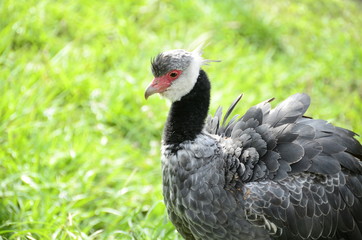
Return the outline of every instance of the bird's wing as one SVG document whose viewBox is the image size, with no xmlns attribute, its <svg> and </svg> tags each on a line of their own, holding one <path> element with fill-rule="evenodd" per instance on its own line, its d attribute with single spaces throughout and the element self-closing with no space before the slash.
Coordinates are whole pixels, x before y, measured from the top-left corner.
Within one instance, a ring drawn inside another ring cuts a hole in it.
<svg viewBox="0 0 362 240">
<path fill-rule="evenodd" d="M 243 189 L 241 198 L 244 200 L 244 206 L 246 218 L 253 224 L 268 229 L 271 235 L 279 236 L 279 239 L 315 239 L 335 237 L 337 239 L 362 239 L 362 177 L 355 175 L 347 176 L 341 173 L 333 175 L 326 176 L 309 173 L 304 173 L 287 177 L 286 179 L 277 182 L 268 180 L 259 182 L 253 182 L 247 183 Z"/>
<path fill-rule="evenodd" d="M 261 103 L 251 108 L 241 117 L 233 117 L 230 121 L 226 121 L 240 98 L 233 103 L 227 112 L 222 123 L 222 112 L 220 107 L 214 117 L 209 117 L 206 123 L 206 129 L 209 133 L 221 136 L 219 142 L 223 149 L 225 165 L 225 188 L 236 193 L 242 193 L 240 198 L 245 201 L 245 210 L 250 222 L 264 226 L 272 233 L 287 236 L 286 239 L 292 239 L 289 234 L 298 235 L 301 239 L 319 236 L 327 236 L 336 230 L 340 234 L 345 232 L 347 239 L 362 239 L 362 177 L 362 145 L 354 138 L 355 134 L 348 130 L 336 127 L 322 120 L 315 120 L 303 116 L 310 103 L 310 98 L 305 94 L 295 94 L 286 99 L 275 108 L 271 109 L 269 100 Z"/>
<path fill-rule="evenodd" d="M 208 117 L 204 128 L 210 133 L 221 136 L 220 143 L 225 148 L 225 160 L 234 166 L 238 161 L 246 167 L 242 174 L 242 169 L 238 169 L 242 182 L 247 182 L 266 179 L 270 179 L 275 181 L 285 179 L 291 174 L 306 172 L 312 172 L 318 174 L 337 174 L 343 168 L 355 173 L 362 174 L 362 145 L 354 138 L 355 134 L 348 130 L 336 127 L 322 120 L 316 120 L 303 117 L 310 103 L 310 97 L 305 94 L 294 94 L 282 102 L 274 109 L 270 108 L 270 99 L 251 108 L 241 117 L 234 116 L 230 121 L 226 121 L 240 98 L 233 103 L 222 121 L 222 108 L 218 109 L 214 117 Z"/>
</svg>

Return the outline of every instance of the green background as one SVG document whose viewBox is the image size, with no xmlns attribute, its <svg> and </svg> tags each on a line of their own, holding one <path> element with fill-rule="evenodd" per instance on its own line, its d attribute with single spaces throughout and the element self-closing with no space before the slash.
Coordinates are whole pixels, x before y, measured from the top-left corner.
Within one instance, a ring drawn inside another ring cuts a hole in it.
<svg viewBox="0 0 362 240">
<path fill-rule="evenodd" d="M 242 113 L 255 103 L 274 97 L 276 103 L 296 92 L 307 92 L 312 98 L 312 105 L 306 115 L 328 120 L 336 125 L 351 129 L 362 135 L 362 2 L 349 0 L 323 0 L 205 1 L 171 1 L 59 0 L 0 0 L 0 239 L 181 239 L 167 219 L 161 193 L 160 148 L 161 132 L 170 104 L 156 96 L 144 101 L 144 89 L 153 78 L 150 69 L 150 59 L 162 51 L 177 48 L 192 50 L 199 41 L 207 39 L 208 43 L 204 50 L 205 58 L 223 60 L 205 67 L 213 85 L 212 92 L 211 113 L 220 105 L 227 107 L 241 92 L 245 94 L 236 112 Z"/>
</svg>

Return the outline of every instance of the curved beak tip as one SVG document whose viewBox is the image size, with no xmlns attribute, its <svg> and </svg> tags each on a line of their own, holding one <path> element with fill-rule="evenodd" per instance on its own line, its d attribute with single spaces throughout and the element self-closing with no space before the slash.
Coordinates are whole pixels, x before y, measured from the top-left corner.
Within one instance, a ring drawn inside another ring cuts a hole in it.
<svg viewBox="0 0 362 240">
<path fill-rule="evenodd" d="M 158 92 L 157 89 L 152 86 L 148 86 L 144 94 L 144 96 L 146 100 L 152 95 Z"/>
</svg>

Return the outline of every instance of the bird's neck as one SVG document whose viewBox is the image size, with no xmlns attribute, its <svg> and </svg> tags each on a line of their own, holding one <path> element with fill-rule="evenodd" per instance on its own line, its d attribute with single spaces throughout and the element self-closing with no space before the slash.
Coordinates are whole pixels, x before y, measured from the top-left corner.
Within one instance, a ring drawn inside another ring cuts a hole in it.
<svg viewBox="0 0 362 240">
<path fill-rule="evenodd" d="M 164 144 L 179 144 L 187 140 L 194 140 L 198 134 L 200 134 L 203 128 L 206 117 L 207 117 L 210 100 L 210 83 L 206 74 L 203 70 L 200 70 L 199 75 L 195 84 L 192 90 L 178 101 L 174 102 L 171 107 L 165 127 L 164 132 L 163 138 Z"/>
</svg>

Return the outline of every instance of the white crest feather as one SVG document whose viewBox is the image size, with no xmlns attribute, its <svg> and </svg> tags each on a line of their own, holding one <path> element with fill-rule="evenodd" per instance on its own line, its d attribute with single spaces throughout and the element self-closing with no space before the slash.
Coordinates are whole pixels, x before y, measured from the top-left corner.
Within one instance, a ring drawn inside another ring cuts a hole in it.
<svg viewBox="0 0 362 240">
<path fill-rule="evenodd" d="M 193 55 L 196 56 L 201 57 L 202 61 L 202 64 L 200 65 L 209 65 L 209 63 L 214 62 L 221 62 L 221 60 L 214 60 L 206 59 L 202 58 L 203 50 L 203 48 L 208 44 L 204 41 L 200 43 L 192 52 Z"/>
</svg>

